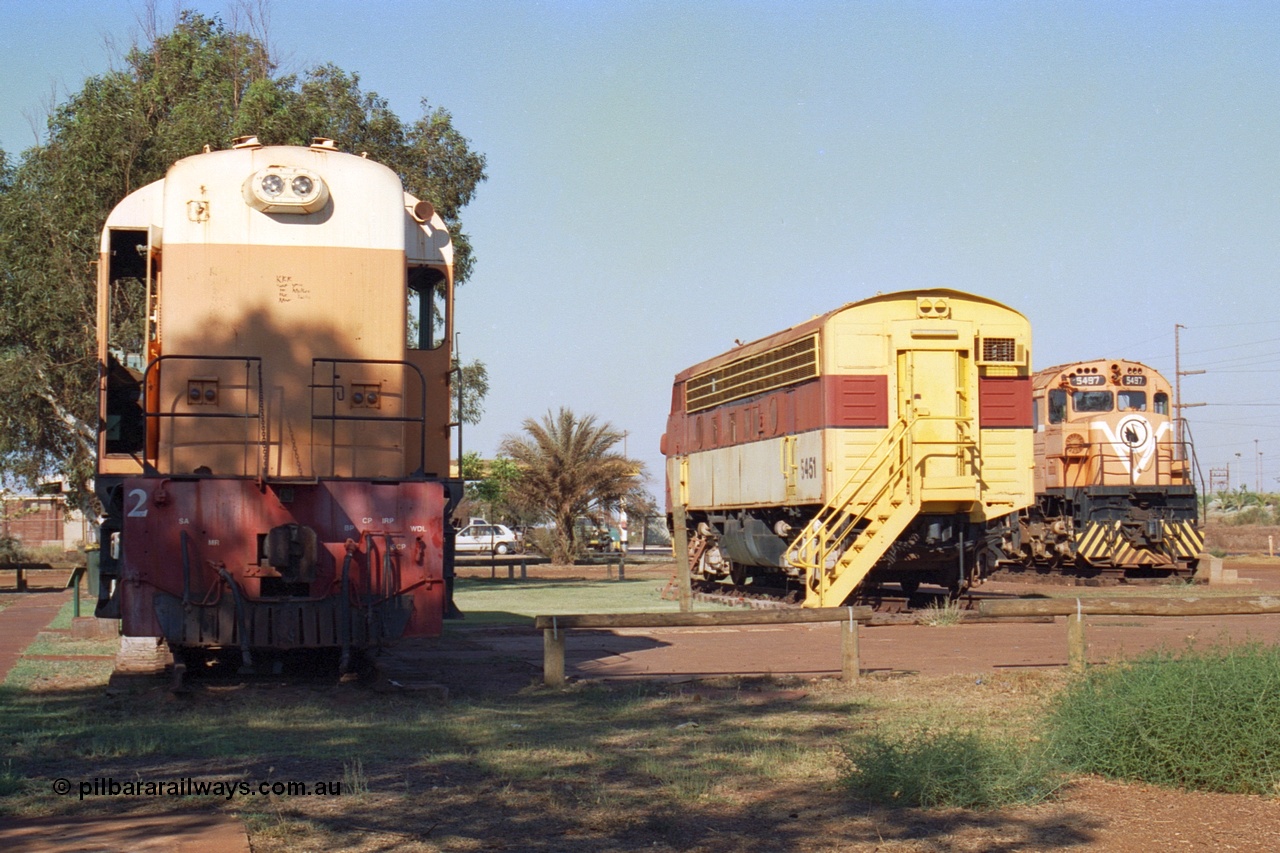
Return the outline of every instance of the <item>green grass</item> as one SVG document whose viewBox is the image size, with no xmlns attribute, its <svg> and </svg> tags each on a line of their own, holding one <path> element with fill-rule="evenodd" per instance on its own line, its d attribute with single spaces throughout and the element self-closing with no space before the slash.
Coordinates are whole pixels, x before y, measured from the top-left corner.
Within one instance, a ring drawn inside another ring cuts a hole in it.
<svg viewBox="0 0 1280 853">
<path fill-rule="evenodd" d="M 119 637 L 79 639 L 63 634 L 42 632 L 23 652 L 24 655 L 114 655 L 119 651 L 120 642 Z"/>
<path fill-rule="evenodd" d="M 1152 653 L 1130 663 L 1092 670 L 1062 693 L 1054 704 L 1049 721 L 1050 744 L 1068 768 L 1114 778 L 1140 780 L 1164 786 L 1232 793 L 1280 794 L 1280 648 L 1249 645 L 1175 655 L 1166 651 Z"/>
<path fill-rule="evenodd" d="M 74 602 L 69 600 L 63 606 L 48 627 L 55 630 L 70 630 L 74 616 Z M 81 610 L 79 614 L 83 617 L 92 616 L 98 599 L 89 597 L 87 593 L 81 592 Z"/>
<path fill-rule="evenodd" d="M 666 582 L 654 578 L 618 581 L 521 580 L 458 578 L 455 583 L 455 601 L 465 615 L 462 625 L 479 624 L 532 624 L 534 616 L 597 613 L 675 612 L 680 609 L 677 601 L 661 599 L 660 593 Z M 725 610 L 733 607 L 698 602 L 697 610 Z"/>
<path fill-rule="evenodd" d="M 933 602 L 920 613 L 919 620 L 921 624 L 936 627 L 946 627 L 958 625 L 962 622 L 965 611 L 958 602 L 947 599 L 941 603 Z"/>
<path fill-rule="evenodd" d="M 1061 786 L 1061 776 L 1043 751 L 1025 748 L 1022 744 L 960 729 L 933 730 L 923 729 L 896 736 L 871 735 L 844 748 L 848 766 L 843 778 L 850 790 L 860 797 L 888 805 L 940 808 L 993 809 L 1013 804 L 1042 802 Z"/>
</svg>

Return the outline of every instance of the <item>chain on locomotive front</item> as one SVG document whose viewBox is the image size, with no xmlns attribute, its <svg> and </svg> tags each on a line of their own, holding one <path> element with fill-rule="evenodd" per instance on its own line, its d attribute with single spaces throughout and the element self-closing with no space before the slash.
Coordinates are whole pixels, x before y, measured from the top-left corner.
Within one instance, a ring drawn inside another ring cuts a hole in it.
<svg viewBox="0 0 1280 853">
<path fill-rule="evenodd" d="M 452 318 L 452 246 L 443 222 L 430 205 L 407 194 L 393 170 L 318 139 L 310 146 L 264 146 L 247 137 L 228 150 L 200 154 L 175 162 L 164 178 L 129 195 L 111 212 L 102 235 L 99 280 L 100 429 L 97 486 L 103 509 L 100 616 L 120 617 L 127 636 L 163 637 L 173 649 L 237 648 L 247 663 L 261 650 L 341 648 L 344 667 L 353 651 L 397 637 L 438 635 L 449 599 L 452 548 L 445 520 L 459 488 L 449 477 L 449 395 Z"/>
<path fill-rule="evenodd" d="M 1180 440 L 1171 402 L 1171 384 L 1155 370 L 1136 361 L 1095 359 L 1037 371 L 1034 380 L 1036 506 L 1022 515 L 1020 535 L 1025 568 L 1056 569 L 1077 575 L 1144 576 L 1188 576 L 1194 572 L 1203 546 L 1203 534 L 1198 525 L 1198 504 L 1193 478 L 1194 454 L 1190 443 Z"/>
<path fill-rule="evenodd" d="M 837 606 L 864 583 L 896 582 L 909 591 L 922 583 L 940 584 L 956 592 L 985 575 L 1014 546 L 1016 513 L 1032 504 L 1030 326 L 1024 315 L 989 299 L 940 288 L 887 294 L 856 302 L 694 366 L 676 376 L 663 450 L 667 458 L 668 508 L 686 511 L 693 570 L 704 577 L 767 580 L 789 577 L 804 582 L 806 606 Z"/>
</svg>

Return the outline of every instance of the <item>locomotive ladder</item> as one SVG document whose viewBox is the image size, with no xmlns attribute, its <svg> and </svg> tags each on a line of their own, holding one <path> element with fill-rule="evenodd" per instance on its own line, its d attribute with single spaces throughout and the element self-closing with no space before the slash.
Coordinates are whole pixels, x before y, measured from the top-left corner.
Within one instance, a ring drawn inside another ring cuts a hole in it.
<svg viewBox="0 0 1280 853">
<path fill-rule="evenodd" d="M 915 470 L 911 423 L 902 417 L 886 434 L 844 484 L 789 546 L 786 555 L 789 564 L 803 570 L 806 578 L 805 607 L 839 606 L 867 575 L 875 563 L 907 528 L 921 508 L 921 484 Z"/>
</svg>

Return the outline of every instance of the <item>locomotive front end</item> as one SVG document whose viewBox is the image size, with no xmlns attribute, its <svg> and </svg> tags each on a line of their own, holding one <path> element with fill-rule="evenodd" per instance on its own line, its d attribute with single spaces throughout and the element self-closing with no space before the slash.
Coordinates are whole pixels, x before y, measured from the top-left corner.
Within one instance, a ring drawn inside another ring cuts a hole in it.
<svg viewBox="0 0 1280 853">
<path fill-rule="evenodd" d="M 1159 373 L 1145 364 L 1124 360 L 1097 360 L 1052 367 L 1035 375 L 1037 505 L 1023 515 L 1021 537 L 1026 567 L 1060 569 L 1074 574 L 1110 576 L 1117 579 L 1147 576 L 1190 576 L 1195 570 L 1204 541 L 1198 525 L 1198 506 L 1193 478 L 1194 452 L 1190 442 L 1182 441 L 1171 407 L 1171 384 Z"/>
<path fill-rule="evenodd" d="M 448 477 L 452 248 L 442 222 L 429 205 L 406 194 L 394 172 L 372 161 L 340 152 L 326 139 L 307 147 L 265 147 L 248 138 L 232 149 L 185 158 L 161 180 L 127 197 L 110 215 L 103 237 L 99 296 L 101 429 L 97 486 L 104 508 L 101 615 L 119 615 L 125 635 L 163 637 L 172 649 L 232 648 L 244 656 L 300 648 L 341 648 L 345 666 L 353 651 L 398 637 L 438 635 L 448 600 L 453 545 L 445 519 L 461 487 Z"/>
</svg>

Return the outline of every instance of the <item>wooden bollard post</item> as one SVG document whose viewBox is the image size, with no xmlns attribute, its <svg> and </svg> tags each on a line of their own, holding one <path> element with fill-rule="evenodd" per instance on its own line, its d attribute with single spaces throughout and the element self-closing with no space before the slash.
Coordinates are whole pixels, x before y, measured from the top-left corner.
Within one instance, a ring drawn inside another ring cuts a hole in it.
<svg viewBox="0 0 1280 853">
<path fill-rule="evenodd" d="M 565 683 L 565 632 L 557 627 L 544 629 L 544 685 L 551 687 L 562 687 Z"/>
<path fill-rule="evenodd" d="M 673 508 L 673 514 L 674 554 L 676 562 L 679 603 L 679 611 L 689 613 L 692 609 L 691 568 L 689 564 L 688 541 L 686 526 L 686 515 L 684 505 L 677 502 Z"/>
<path fill-rule="evenodd" d="M 853 610 L 849 607 L 849 615 L 847 620 L 842 623 L 842 680 L 849 682 L 855 682 L 859 680 L 860 674 L 860 664 L 858 642 L 858 623 L 853 616 Z"/>
<path fill-rule="evenodd" d="M 1069 668 L 1075 672 L 1083 672 L 1087 664 L 1084 613 L 1078 612 L 1067 616 L 1068 640 L 1068 658 Z"/>
</svg>

